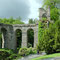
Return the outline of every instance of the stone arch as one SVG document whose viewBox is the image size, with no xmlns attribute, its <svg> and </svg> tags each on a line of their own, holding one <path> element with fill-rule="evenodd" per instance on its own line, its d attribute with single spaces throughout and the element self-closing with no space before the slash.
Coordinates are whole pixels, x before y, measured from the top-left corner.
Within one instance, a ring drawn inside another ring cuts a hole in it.
<svg viewBox="0 0 60 60">
<path fill-rule="evenodd" d="M 30 47 L 34 47 L 34 29 L 30 28 L 27 30 L 27 47 L 32 46 Z"/>
<path fill-rule="evenodd" d="M 16 48 L 21 48 L 22 40 L 22 30 L 20 29 L 16 29 L 15 31 L 16 43 Z"/>
<path fill-rule="evenodd" d="M 42 20 L 42 17 L 45 16 L 46 18 L 46 10 L 42 8 L 39 8 L 39 19 Z"/>
<path fill-rule="evenodd" d="M 47 18 L 47 14 L 45 12 L 44 14 L 43 12 L 42 17 Z"/>
<path fill-rule="evenodd" d="M 2 38 L 1 44 L 1 48 L 7 48 L 8 44 L 7 46 L 8 39 L 7 41 L 8 37 L 8 33 L 6 29 L 5 28 L 1 28 Z"/>
</svg>

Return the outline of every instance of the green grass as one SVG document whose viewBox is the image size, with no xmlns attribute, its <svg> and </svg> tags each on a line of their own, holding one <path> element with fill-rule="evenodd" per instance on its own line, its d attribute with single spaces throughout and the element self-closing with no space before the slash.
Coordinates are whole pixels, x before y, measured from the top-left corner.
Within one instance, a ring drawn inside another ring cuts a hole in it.
<svg viewBox="0 0 60 60">
<path fill-rule="evenodd" d="M 57 53 L 53 54 L 41 56 L 33 59 L 31 60 L 39 60 L 47 58 L 59 57 L 60 57 L 60 53 Z"/>
</svg>

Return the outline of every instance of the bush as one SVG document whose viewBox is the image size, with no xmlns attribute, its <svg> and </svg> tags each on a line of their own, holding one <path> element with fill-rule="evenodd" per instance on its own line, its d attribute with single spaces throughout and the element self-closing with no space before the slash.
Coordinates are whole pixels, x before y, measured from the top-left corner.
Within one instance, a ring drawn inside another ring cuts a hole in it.
<svg viewBox="0 0 60 60">
<path fill-rule="evenodd" d="M 3 60 L 10 56 L 10 54 L 8 52 L 4 51 L 0 51 L 0 59 Z"/>
<path fill-rule="evenodd" d="M 29 47 L 31 48 L 27 48 L 29 52 L 29 54 L 36 54 L 37 53 L 37 49 L 35 48 Z"/>
<path fill-rule="evenodd" d="M 26 49 L 29 51 L 29 55 L 30 54 L 34 53 L 32 51 L 32 47 Z"/>
<path fill-rule="evenodd" d="M 24 56 L 31 54 L 36 54 L 37 52 L 38 51 L 34 48 L 30 47 L 31 48 L 21 48 L 20 47 L 19 54 L 22 56 L 26 55 Z"/>
<path fill-rule="evenodd" d="M 17 59 L 19 56 L 19 58 L 22 57 L 18 54 L 13 54 L 9 56 L 6 60 L 10 60 Z"/>
<path fill-rule="evenodd" d="M 12 53 L 13 55 L 13 51 L 12 50 L 4 49 L 0 49 L 0 60 L 6 60 Z"/>
<path fill-rule="evenodd" d="M 18 57 L 22 57 L 18 54 L 16 54 L 12 51 L 14 50 L 4 49 L 0 49 L 0 60 L 12 60 L 17 58 Z"/>
<path fill-rule="evenodd" d="M 37 53 L 37 49 L 36 48 L 32 48 L 33 54 L 36 54 Z"/>
<path fill-rule="evenodd" d="M 57 20 L 54 24 L 50 24 L 49 28 L 47 30 L 46 28 L 43 34 L 41 39 L 40 39 L 38 47 L 40 48 L 43 48 L 47 54 L 50 54 L 60 52 L 60 20 Z M 39 46 L 40 44 L 40 47 Z"/>
<path fill-rule="evenodd" d="M 19 53 L 22 57 L 23 56 L 29 55 L 29 50 L 28 52 L 27 48 L 20 48 Z"/>
</svg>

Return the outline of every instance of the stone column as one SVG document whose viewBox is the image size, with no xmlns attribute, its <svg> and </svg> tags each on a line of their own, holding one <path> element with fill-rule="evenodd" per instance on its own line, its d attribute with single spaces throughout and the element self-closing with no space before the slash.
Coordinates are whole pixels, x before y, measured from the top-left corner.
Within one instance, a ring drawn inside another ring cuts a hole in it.
<svg viewBox="0 0 60 60">
<path fill-rule="evenodd" d="M 11 49 L 15 50 L 16 48 L 16 42 L 17 44 L 16 40 L 15 33 L 12 28 L 12 32 L 11 30 L 8 34 L 9 35 L 8 40 L 9 38 L 8 45 L 9 45 L 8 48 Z"/>
<path fill-rule="evenodd" d="M 27 47 L 27 32 L 24 28 L 22 31 L 22 48 L 25 47 Z"/>
<path fill-rule="evenodd" d="M 34 31 L 34 46 L 35 48 L 38 43 L 38 26 L 37 26 Z"/>
</svg>

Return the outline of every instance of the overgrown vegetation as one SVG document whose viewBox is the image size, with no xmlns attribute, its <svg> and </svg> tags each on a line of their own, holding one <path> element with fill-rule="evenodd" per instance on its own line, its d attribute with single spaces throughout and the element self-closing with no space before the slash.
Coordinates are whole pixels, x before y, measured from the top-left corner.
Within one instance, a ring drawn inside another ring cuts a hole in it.
<svg viewBox="0 0 60 60">
<path fill-rule="evenodd" d="M 49 5 L 50 9 L 50 12 L 51 20 L 55 21 L 52 23 L 53 22 L 49 21 L 49 27 L 46 26 L 48 25 L 44 22 L 48 19 L 44 20 L 44 17 L 43 20 L 39 22 L 39 26 L 38 39 L 39 43 L 38 41 L 39 45 L 38 43 L 37 47 L 39 50 L 43 50 L 48 54 L 50 54 L 60 52 L 60 46 L 59 48 L 60 44 L 60 25 L 59 14 L 60 16 L 59 12 L 59 8 L 57 6 L 58 3 L 59 5 L 60 1 L 58 0 L 57 1 L 55 0 L 51 1 L 53 0 L 45 0 L 47 1 L 44 0 L 44 6 L 46 9 Z"/>
<path fill-rule="evenodd" d="M 27 43 L 28 49 L 30 47 L 34 47 L 34 30 L 33 29 L 29 29 L 27 32 L 27 36 L 28 42 L 27 40 L 28 45 Z"/>
<path fill-rule="evenodd" d="M 20 54 L 15 54 L 13 50 L 7 49 L 0 49 L 0 60 L 11 60 L 15 59 L 22 56 L 18 55 Z"/>
<path fill-rule="evenodd" d="M 60 4 L 60 0 L 52 0 L 54 1 L 50 0 L 43 0 L 43 7 L 45 7 L 45 10 L 49 5 L 50 9 L 50 12 L 51 20 L 54 20 L 55 21 L 59 19 L 60 12 L 59 14 L 60 11 L 60 8 L 58 8 L 58 4 Z"/>
<path fill-rule="evenodd" d="M 8 18 L 9 19 L 5 18 L 0 18 L 0 23 L 9 24 L 24 24 L 24 22 L 22 22 L 20 17 L 15 19 L 12 17 Z"/>
<path fill-rule="evenodd" d="M 46 29 L 42 28 L 42 24 L 40 22 L 39 25 L 39 36 L 38 34 L 39 41 L 39 45 L 37 46 L 39 50 L 46 50 L 44 51 L 48 54 L 60 52 L 60 46 L 59 48 L 60 44 L 60 20 L 57 20 L 56 22 L 52 24 L 50 22 L 49 28 L 44 28 Z"/>
<path fill-rule="evenodd" d="M 19 53 L 21 56 L 26 56 L 32 54 L 36 54 L 37 53 L 37 49 L 35 48 L 29 47 L 31 48 L 20 48 Z"/>
<path fill-rule="evenodd" d="M 14 51 L 6 48 L 4 49 L 0 49 L 0 60 L 14 60 L 19 58 L 19 60 L 22 56 L 26 56 L 32 54 L 36 54 L 37 53 L 37 49 L 35 48 L 29 47 L 31 48 L 20 48 L 18 53 L 17 53 Z"/>
<path fill-rule="evenodd" d="M 22 32 L 18 30 L 16 33 L 17 33 L 16 36 L 17 34 L 16 38 L 17 36 L 17 49 L 19 50 L 18 54 L 15 54 L 12 50 L 6 49 L 0 49 L 0 60 L 12 60 L 18 58 L 16 57 L 26 56 L 30 54 L 34 54 L 37 53 L 37 50 L 44 51 L 48 54 L 57 53 L 59 53 L 59 54 L 48 55 L 49 56 L 47 57 L 47 54 L 46 56 L 43 56 L 36 59 L 32 59 L 35 60 L 39 60 L 44 58 L 56 57 L 56 56 L 60 56 L 60 21 L 59 18 L 60 13 L 59 12 L 60 10 L 57 6 L 58 3 L 59 5 L 60 1 L 60 0 L 52 0 L 54 1 L 50 0 L 44 0 L 44 8 L 47 8 L 49 6 L 50 8 L 50 12 L 51 20 L 55 21 L 52 23 L 49 21 L 50 23 L 49 22 L 49 26 L 47 29 L 47 24 L 45 22 L 47 19 L 45 15 L 44 16 L 42 19 L 41 23 L 40 21 L 39 23 L 38 38 L 38 40 L 37 49 L 33 48 L 21 48 L 21 42 L 22 38 L 19 38 L 23 36 L 21 36 L 22 34 Z M 12 17 L 8 19 L 6 18 L 2 18 L 4 19 L 0 18 L 0 23 L 9 24 L 24 24 L 24 22 L 22 22 L 20 17 L 16 19 L 13 19 Z M 28 38 L 28 47 L 33 47 L 34 44 L 32 43 L 35 42 L 31 40 L 35 39 L 32 37 L 34 36 L 33 29 L 32 31 L 28 32 L 30 31 L 26 32 L 29 33 L 26 35 L 30 36 Z M 33 24 L 37 22 L 38 21 L 32 20 L 34 19 L 29 19 L 29 24 Z M 1 42 L 1 37 L 2 37 L 0 33 L 0 40 Z"/>
</svg>

